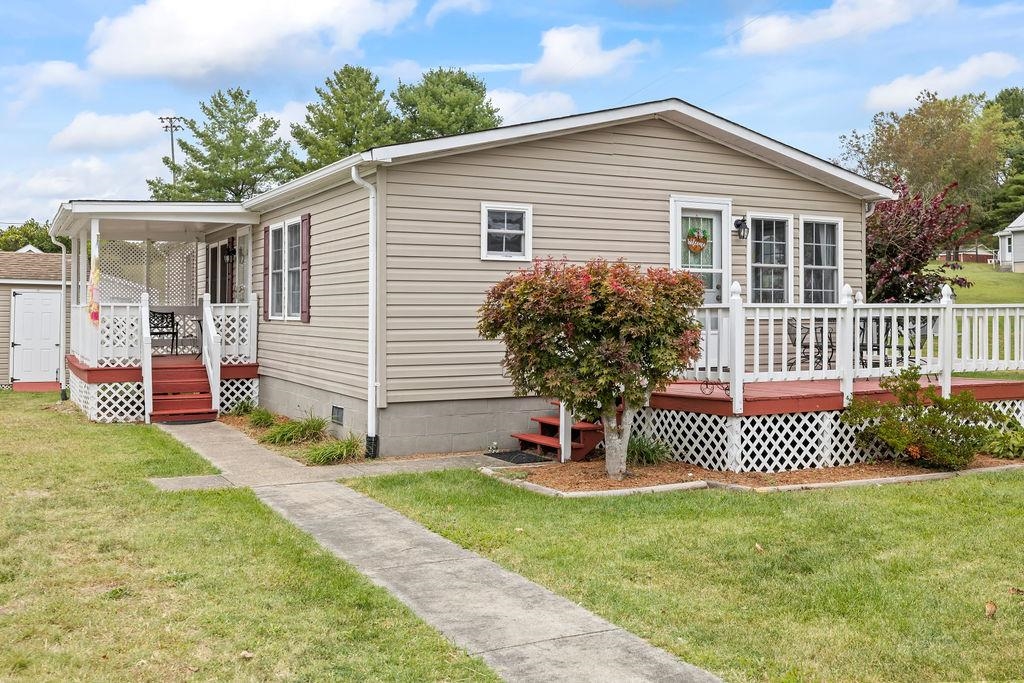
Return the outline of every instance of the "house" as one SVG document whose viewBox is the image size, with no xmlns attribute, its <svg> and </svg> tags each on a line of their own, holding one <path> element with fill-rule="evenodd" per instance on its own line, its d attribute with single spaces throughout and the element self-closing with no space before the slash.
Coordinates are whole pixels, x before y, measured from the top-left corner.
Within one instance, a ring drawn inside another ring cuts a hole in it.
<svg viewBox="0 0 1024 683">
<path fill-rule="evenodd" d="M 668 429 L 681 458 L 694 432 L 723 433 L 705 448 L 714 464 L 737 466 L 745 420 L 764 417 L 767 403 L 750 416 L 742 386 L 763 381 L 826 381 L 828 400 L 785 403 L 781 409 L 803 415 L 827 409 L 839 414 L 854 378 L 877 378 L 918 356 L 894 353 L 897 314 L 909 321 L 912 309 L 876 310 L 853 300 L 865 283 L 864 219 L 877 201 L 894 197 L 888 188 L 677 99 L 673 99 L 368 150 L 291 181 L 240 204 L 74 201 L 61 205 L 50 230 L 73 240 L 71 395 L 94 419 L 205 419 L 245 398 L 287 415 L 322 414 L 341 428 L 366 433 L 369 451 L 385 455 L 507 446 L 550 407 L 544 398 L 516 398 L 501 370 L 502 345 L 478 338 L 475 314 L 488 287 L 535 257 L 582 261 L 597 256 L 692 270 L 705 282 L 703 356 L 682 383 L 653 398 L 644 429 Z M 176 339 L 152 335 L 153 311 L 164 314 Z M 859 328 L 869 336 L 857 349 L 850 339 Z M 872 357 L 855 373 L 853 355 Z M 938 311 L 919 309 L 930 322 Z M 89 278 L 100 284 L 90 296 Z"/>
<path fill-rule="evenodd" d="M 1015 238 L 1020 239 L 1024 229 L 1024 212 L 1016 218 L 1004 229 L 994 234 L 999 239 L 998 258 L 998 263 L 1001 270 L 1016 272 L 1024 272 L 1024 250 L 1018 250 L 1019 257 L 1014 257 L 1013 246 Z"/>
<path fill-rule="evenodd" d="M 62 264 L 61 254 L 44 253 L 33 247 L 32 251 L 24 248 L 16 252 L 0 252 L 0 387 L 10 387 L 17 391 L 52 391 L 60 389 L 62 360 L 61 347 L 62 329 L 66 340 L 69 328 L 67 310 L 63 303 L 61 282 L 67 282 L 67 263 Z"/>
<path fill-rule="evenodd" d="M 943 250 L 938 256 L 939 261 L 955 261 L 961 263 L 981 263 L 994 265 L 998 263 L 998 252 L 980 243 L 975 243 L 972 245 L 962 245 L 955 253 L 951 250 Z"/>
</svg>

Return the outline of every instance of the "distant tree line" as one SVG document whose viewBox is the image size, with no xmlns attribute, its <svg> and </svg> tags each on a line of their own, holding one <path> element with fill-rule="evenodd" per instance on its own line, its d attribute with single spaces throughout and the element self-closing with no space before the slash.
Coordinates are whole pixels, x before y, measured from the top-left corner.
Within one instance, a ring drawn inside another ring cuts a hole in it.
<svg viewBox="0 0 1024 683">
<path fill-rule="evenodd" d="M 260 111 L 250 92 L 239 87 L 216 92 L 208 100 L 199 104 L 202 120 L 187 119 L 183 122 L 192 139 L 178 141 L 183 157 L 176 163 L 164 156 L 163 163 L 177 180 L 174 184 L 160 177 L 146 180 L 154 200 L 242 201 L 288 180 L 369 148 L 482 130 L 501 125 L 501 117 L 487 96 L 486 84 L 477 77 L 459 69 L 438 68 L 425 72 L 417 83 L 399 83 L 389 98 L 380 87 L 378 77 L 364 67 L 347 65 L 335 71 L 316 91 L 317 99 L 309 104 L 303 122 L 291 124 L 290 133 L 302 154 L 296 154 L 289 143 L 279 137 L 280 121 Z"/>
</svg>

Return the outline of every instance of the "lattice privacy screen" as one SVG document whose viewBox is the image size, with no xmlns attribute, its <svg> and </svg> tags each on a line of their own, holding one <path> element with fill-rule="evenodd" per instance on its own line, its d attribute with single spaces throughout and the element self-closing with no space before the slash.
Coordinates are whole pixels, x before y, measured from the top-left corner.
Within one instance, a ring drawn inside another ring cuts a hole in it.
<svg viewBox="0 0 1024 683">
<path fill-rule="evenodd" d="M 144 290 L 148 272 L 150 304 L 155 306 L 196 305 L 198 297 L 197 275 L 197 245 L 193 242 L 150 242 L 148 248 L 145 241 L 102 240 L 100 250 L 100 298 L 102 303 L 138 303 Z"/>
<path fill-rule="evenodd" d="M 88 384 L 72 373 L 69 378 L 69 394 L 71 399 L 85 414 L 92 421 L 105 423 L 122 422 L 140 422 L 145 420 L 145 402 L 142 382 L 133 382 Z"/>
<path fill-rule="evenodd" d="M 257 377 L 250 379 L 229 379 L 221 380 L 220 409 L 221 413 L 229 412 L 241 402 L 248 401 L 253 405 L 258 405 L 259 391 L 259 385 Z"/>
</svg>

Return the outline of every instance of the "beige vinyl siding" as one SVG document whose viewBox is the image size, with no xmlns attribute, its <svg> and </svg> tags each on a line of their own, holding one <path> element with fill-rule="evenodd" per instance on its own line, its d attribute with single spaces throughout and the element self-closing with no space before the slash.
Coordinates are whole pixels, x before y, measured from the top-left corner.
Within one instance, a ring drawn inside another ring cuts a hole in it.
<svg viewBox="0 0 1024 683">
<path fill-rule="evenodd" d="M 863 286 L 863 234 L 861 201 L 666 123 L 652 120 L 389 167 L 387 185 L 385 262 L 386 266 L 386 385 L 388 402 L 511 397 L 511 388 L 500 373 L 501 344 L 479 340 L 475 329 L 476 312 L 488 287 L 522 264 L 480 260 L 480 202 L 530 204 L 533 208 L 533 255 L 582 261 L 593 257 L 624 258 L 639 265 L 669 265 L 669 200 L 671 195 L 731 198 L 734 218 L 753 211 L 792 215 L 793 294 L 799 297 L 799 214 L 842 217 L 844 221 L 844 279 L 857 289 Z M 747 244 L 732 238 L 732 279 L 741 281 L 746 299 Z"/>
<path fill-rule="evenodd" d="M 259 225 L 253 227 L 253 292 L 261 298 L 258 338 L 258 356 L 260 374 L 365 400 L 366 384 L 368 241 L 368 197 L 366 191 L 350 182 L 331 190 L 264 214 Z M 263 227 L 306 214 L 311 213 L 310 293 L 310 322 L 263 320 L 263 262 L 264 258 Z M 312 406 L 297 406 L 298 412 L 307 410 Z"/>
<path fill-rule="evenodd" d="M 12 290 L 59 290 L 59 286 L 26 284 L 20 285 L 0 284 L 0 384 L 10 384 L 11 318 Z M 65 302 L 65 351 L 70 353 L 70 299 L 68 295 Z"/>
</svg>

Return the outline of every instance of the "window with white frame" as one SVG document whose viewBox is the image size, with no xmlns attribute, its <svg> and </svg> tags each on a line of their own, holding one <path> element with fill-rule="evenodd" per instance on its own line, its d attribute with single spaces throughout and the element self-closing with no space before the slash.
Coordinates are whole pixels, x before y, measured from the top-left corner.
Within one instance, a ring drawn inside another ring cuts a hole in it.
<svg viewBox="0 0 1024 683">
<path fill-rule="evenodd" d="M 783 303 L 787 302 L 789 271 L 788 236 L 790 221 L 784 218 L 751 217 L 749 238 L 751 283 L 750 294 L 752 303 Z"/>
<path fill-rule="evenodd" d="M 300 318 L 301 294 L 301 223 L 299 218 L 295 218 L 270 227 L 270 317 L 278 319 L 296 319 Z"/>
<path fill-rule="evenodd" d="M 481 208 L 481 260 L 504 260 L 527 261 L 531 260 L 532 246 L 532 207 L 528 205 L 511 205 L 482 203 Z"/>
<path fill-rule="evenodd" d="M 804 303 L 822 303 L 831 304 L 837 302 L 840 276 L 839 251 L 840 228 L 838 221 L 820 220 L 803 220 L 802 225 L 802 240 L 803 250 L 802 257 L 803 279 L 802 286 Z"/>
</svg>

